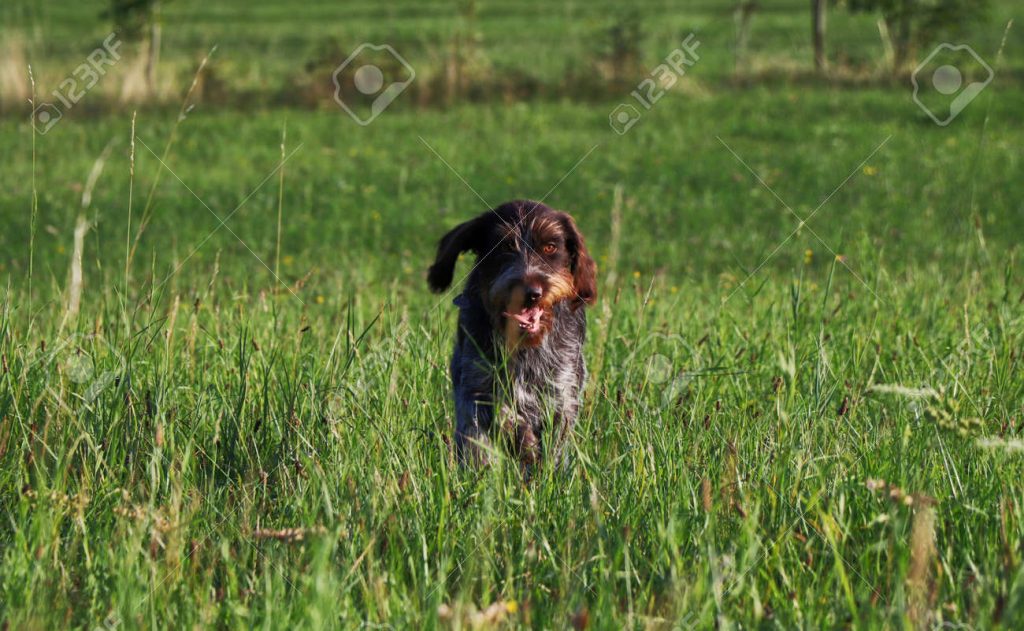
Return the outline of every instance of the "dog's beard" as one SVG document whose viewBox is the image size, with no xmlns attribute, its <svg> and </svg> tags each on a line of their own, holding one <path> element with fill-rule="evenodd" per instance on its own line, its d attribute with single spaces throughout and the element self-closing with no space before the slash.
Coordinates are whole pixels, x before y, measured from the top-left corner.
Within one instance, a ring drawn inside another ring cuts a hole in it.
<svg viewBox="0 0 1024 631">
<path fill-rule="evenodd" d="M 508 300 L 501 314 L 504 323 L 503 334 L 507 345 L 511 350 L 521 345 L 532 346 L 539 342 L 543 332 L 544 309 L 539 303 L 526 307 L 525 292 L 522 287 L 516 287 L 510 291 Z"/>
<path fill-rule="evenodd" d="M 501 314 L 506 320 L 506 336 L 517 330 L 522 334 L 529 335 L 535 335 L 541 331 L 541 320 L 545 309 L 538 304 L 530 306 L 525 306 L 523 297 L 524 293 L 520 287 L 513 291 L 505 310 Z"/>
<path fill-rule="evenodd" d="M 508 348 L 513 349 L 521 347 L 536 347 L 542 343 L 544 335 L 551 329 L 553 322 L 553 308 L 556 303 L 571 298 L 574 293 L 571 279 L 565 275 L 558 274 L 549 277 L 541 299 L 527 307 L 524 288 L 519 286 L 513 288 L 509 293 L 507 301 L 500 313 L 503 324 L 500 328 Z"/>
</svg>

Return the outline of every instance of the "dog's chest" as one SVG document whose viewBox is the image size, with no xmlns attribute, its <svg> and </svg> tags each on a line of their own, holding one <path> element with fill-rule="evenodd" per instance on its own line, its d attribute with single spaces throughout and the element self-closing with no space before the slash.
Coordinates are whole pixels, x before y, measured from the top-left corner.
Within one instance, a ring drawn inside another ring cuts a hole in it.
<svg viewBox="0 0 1024 631">
<path fill-rule="evenodd" d="M 561 412 L 573 405 L 578 396 L 583 371 L 579 342 L 574 339 L 561 339 L 557 336 L 552 336 L 540 347 L 518 351 L 510 363 L 510 403 L 520 415 L 537 418 Z"/>
</svg>

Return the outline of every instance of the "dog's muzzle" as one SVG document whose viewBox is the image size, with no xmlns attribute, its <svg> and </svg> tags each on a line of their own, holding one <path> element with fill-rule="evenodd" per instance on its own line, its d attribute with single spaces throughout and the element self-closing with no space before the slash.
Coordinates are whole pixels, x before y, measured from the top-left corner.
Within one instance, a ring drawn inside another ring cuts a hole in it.
<svg viewBox="0 0 1024 631">
<path fill-rule="evenodd" d="M 543 309 L 539 304 L 544 292 L 542 286 L 536 283 L 528 283 L 522 282 L 516 284 L 509 293 L 509 300 L 502 314 L 511 323 L 515 323 L 520 331 L 527 334 L 535 334 L 540 332 Z"/>
</svg>

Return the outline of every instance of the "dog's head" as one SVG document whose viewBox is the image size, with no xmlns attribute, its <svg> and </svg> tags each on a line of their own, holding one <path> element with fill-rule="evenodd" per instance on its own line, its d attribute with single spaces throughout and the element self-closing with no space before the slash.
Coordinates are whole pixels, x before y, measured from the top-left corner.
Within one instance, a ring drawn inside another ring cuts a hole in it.
<svg viewBox="0 0 1024 631">
<path fill-rule="evenodd" d="M 476 256 L 476 263 L 467 283 L 467 291 L 477 292 L 496 329 L 510 344 L 539 345 L 553 324 L 553 306 L 566 301 L 575 310 L 596 300 L 596 266 L 572 217 L 533 201 L 513 201 L 502 205 L 454 228 L 441 239 L 435 261 L 428 272 L 428 283 L 433 291 L 442 292 L 451 284 L 456 262 L 460 253 L 471 250 Z"/>
</svg>

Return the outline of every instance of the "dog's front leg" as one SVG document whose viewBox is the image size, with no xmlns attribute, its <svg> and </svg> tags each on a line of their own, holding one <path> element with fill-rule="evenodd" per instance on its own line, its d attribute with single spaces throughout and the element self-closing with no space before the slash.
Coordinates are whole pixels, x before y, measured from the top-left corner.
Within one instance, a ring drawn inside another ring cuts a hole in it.
<svg viewBox="0 0 1024 631">
<path fill-rule="evenodd" d="M 455 392 L 456 420 L 456 451 L 460 463 L 479 466 L 488 464 L 491 445 L 490 434 L 494 416 L 494 406 L 492 396 L 478 392 Z"/>
<path fill-rule="evenodd" d="M 503 406 L 500 415 L 502 431 L 510 451 L 519 463 L 521 469 L 525 477 L 529 479 L 533 470 L 540 465 L 542 457 L 541 438 L 541 432 L 539 427 L 535 427 L 528 417 L 521 414 L 512 406 Z"/>
<path fill-rule="evenodd" d="M 568 443 L 571 438 L 578 411 L 576 405 L 565 409 L 556 414 L 555 419 L 555 438 L 551 456 L 556 468 L 562 471 L 567 471 L 569 468 L 569 449 Z"/>
<path fill-rule="evenodd" d="M 554 422 L 555 437 L 552 452 L 552 458 L 556 468 L 564 471 L 569 469 L 569 457 L 571 449 L 568 443 L 571 439 L 581 403 L 580 393 L 585 379 L 586 370 L 581 361 L 574 376 L 575 382 L 567 376 L 561 382 L 567 385 L 561 391 L 561 399 L 559 408 L 555 415 Z"/>
</svg>

